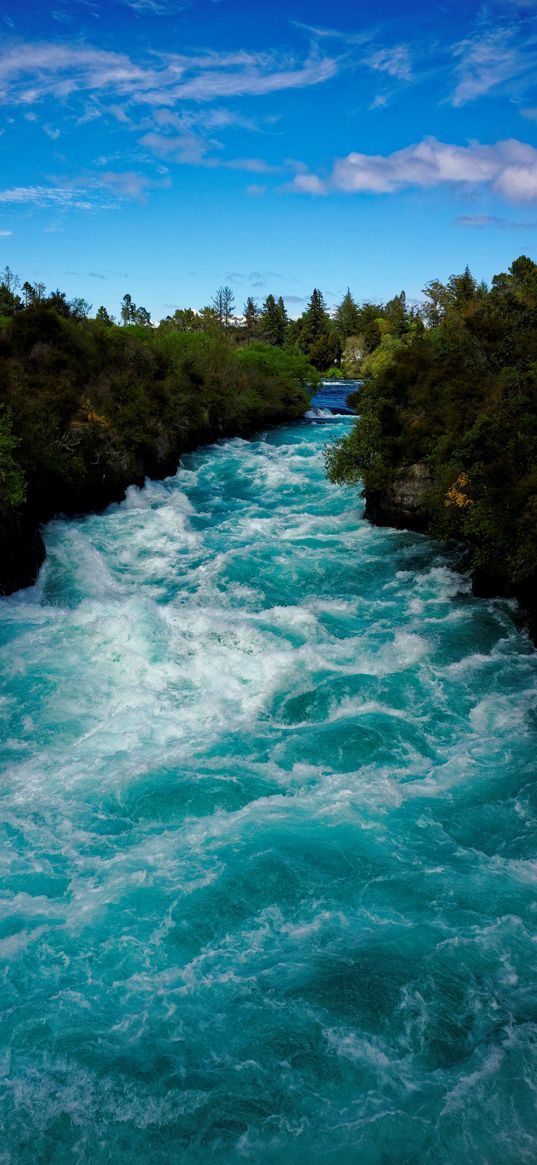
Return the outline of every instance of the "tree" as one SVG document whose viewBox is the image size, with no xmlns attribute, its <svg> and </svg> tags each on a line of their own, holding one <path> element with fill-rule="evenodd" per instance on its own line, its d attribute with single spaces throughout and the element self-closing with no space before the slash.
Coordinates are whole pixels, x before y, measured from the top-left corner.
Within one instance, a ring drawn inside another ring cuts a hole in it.
<svg viewBox="0 0 537 1165">
<path fill-rule="evenodd" d="M 339 365 L 341 357 L 341 342 L 339 336 L 334 331 L 330 333 L 326 332 L 322 333 L 316 341 L 311 346 L 309 350 L 308 357 L 314 367 L 321 371 L 325 371 L 335 365 Z"/>
<path fill-rule="evenodd" d="M 280 346 L 284 346 L 289 320 L 283 297 L 281 295 L 276 302 L 280 317 L 280 342 L 281 340 Z"/>
<path fill-rule="evenodd" d="M 55 291 L 50 293 L 47 297 L 47 305 L 51 307 L 55 312 L 65 318 L 69 318 L 72 314 L 70 305 L 67 301 L 65 293 L 58 289 Z"/>
<path fill-rule="evenodd" d="M 409 321 L 406 303 L 406 296 L 404 290 L 386 303 L 384 310 L 384 317 L 389 322 L 391 331 L 398 336 L 402 335 L 408 328 Z"/>
<path fill-rule="evenodd" d="M 200 322 L 200 326 L 199 330 L 213 335 L 220 332 L 222 324 L 218 311 L 213 306 L 205 305 L 198 314 Z"/>
<path fill-rule="evenodd" d="M 444 317 L 450 301 L 449 290 L 440 280 L 434 279 L 423 288 L 423 293 L 426 297 L 428 302 L 425 302 L 421 310 L 427 324 L 431 327 L 435 327 L 439 325 Z"/>
<path fill-rule="evenodd" d="M 69 304 L 72 316 L 77 319 L 87 318 L 91 311 L 93 305 L 81 297 L 74 297 Z"/>
<path fill-rule="evenodd" d="M 347 290 L 340 304 L 336 307 L 334 315 L 334 322 L 336 330 L 343 341 L 346 341 L 349 337 L 358 335 L 359 329 L 359 310 L 357 305 L 353 298 L 349 288 Z"/>
<path fill-rule="evenodd" d="M 2 273 L 1 278 L 2 283 L 4 284 L 9 292 L 14 294 L 20 288 L 20 277 L 12 272 L 7 264 Z"/>
<path fill-rule="evenodd" d="M 113 318 L 109 314 L 106 308 L 101 305 L 97 310 L 95 318 L 97 322 L 107 327 L 113 325 Z"/>
<path fill-rule="evenodd" d="M 124 326 L 134 321 L 134 317 L 137 310 L 130 293 L 125 293 L 121 305 L 120 314 Z"/>
<path fill-rule="evenodd" d="M 183 309 L 176 309 L 173 316 L 168 316 L 163 323 L 171 330 L 181 332 L 193 332 L 200 331 L 203 326 L 200 314 L 196 312 L 191 308 L 185 308 Z"/>
<path fill-rule="evenodd" d="M 145 307 L 142 306 L 135 308 L 132 318 L 133 322 L 141 326 L 147 327 L 151 327 L 151 316 L 149 311 Z"/>
<path fill-rule="evenodd" d="M 306 355 L 309 355 L 312 346 L 319 340 L 322 335 L 331 333 L 334 326 L 327 312 L 323 296 L 319 289 L 315 288 L 312 293 L 309 303 L 304 313 L 292 326 L 292 338 Z"/>
<path fill-rule="evenodd" d="M 223 286 L 218 289 L 213 301 L 213 305 L 216 312 L 221 323 L 227 331 L 232 320 L 235 307 L 235 301 L 232 289 L 228 286 Z"/>
<path fill-rule="evenodd" d="M 36 297 L 34 288 L 32 284 L 27 281 L 23 283 L 22 289 L 24 300 L 24 306 L 28 307 L 34 302 Z"/>
<path fill-rule="evenodd" d="M 287 315 L 284 303 L 281 297 L 276 301 L 273 295 L 269 294 L 265 300 L 260 314 L 259 325 L 259 333 L 264 342 L 282 348 L 284 343 L 287 323 Z"/>
<path fill-rule="evenodd" d="M 248 297 L 243 310 L 244 329 L 247 341 L 250 342 L 255 338 L 258 328 L 260 315 L 258 306 L 252 297 Z"/>
<path fill-rule="evenodd" d="M 13 289 L 13 282 L 11 286 L 5 280 L 0 283 L 0 316 L 10 317 L 16 314 L 22 306 L 22 301 L 19 295 L 17 295 Z"/>
<path fill-rule="evenodd" d="M 448 282 L 448 286 L 452 302 L 452 306 L 459 309 L 476 298 L 477 288 L 477 283 L 475 279 L 472 275 L 467 265 L 462 275 L 456 276 L 452 275 Z"/>
</svg>

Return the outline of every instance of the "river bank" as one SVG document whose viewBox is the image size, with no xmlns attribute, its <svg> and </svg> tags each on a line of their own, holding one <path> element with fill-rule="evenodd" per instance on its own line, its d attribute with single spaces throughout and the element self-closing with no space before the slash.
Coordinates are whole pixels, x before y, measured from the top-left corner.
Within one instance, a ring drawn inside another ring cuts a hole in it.
<svg viewBox="0 0 537 1165">
<path fill-rule="evenodd" d="M 308 385 L 316 382 L 317 374 L 298 349 L 283 350 L 259 342 L 233 349 L 223 334 L 206 334 L 101 325 L 97 320 L 64 318 L 46 303 L 38 303 L 15 315 L 0 331 L 0 377 L 2 384 L 0 414 L 0 593 L 8 594 L 34 582 L 45 553 L 40 527 L 58 513 L 72 515 L 97 511 L 123 498 L 129 485 L 141 485 L 146 477 L 160 479 L 175 472 L 181 454 L 225 436 L 250 433 L 263 426 L 301 417 L 310 403 Z"/>
</svg>

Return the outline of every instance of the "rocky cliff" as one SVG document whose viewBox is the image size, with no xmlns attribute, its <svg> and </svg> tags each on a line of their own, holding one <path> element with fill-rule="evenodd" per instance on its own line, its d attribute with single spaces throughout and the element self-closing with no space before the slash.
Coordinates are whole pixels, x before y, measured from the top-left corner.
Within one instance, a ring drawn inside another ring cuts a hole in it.
<svg viewBox="0 0 537 1165">
<path fill-rule="evenodd" d="M 427 506 L 428 495 L 434 483 L 429 469 L 424 463 L 416 463 L 399 472 L 384 490 L 367 490 L 364 517 L 376 525 L 410 530 L 421 533 L 428 533 L 430 529 L 430 516 Z M 475 596 L 484 598 L 505 597 L 516 598 L 520 604 L 523 620 L 528 627 L 533 640 L 537 643 L 537 577 L 533 575 L 520 582 L 510 577 L 502 568 L 502 564 L 498 564 L 494 569 L 475 568 L 472 572 L 472 589 Z"/>
</svg>

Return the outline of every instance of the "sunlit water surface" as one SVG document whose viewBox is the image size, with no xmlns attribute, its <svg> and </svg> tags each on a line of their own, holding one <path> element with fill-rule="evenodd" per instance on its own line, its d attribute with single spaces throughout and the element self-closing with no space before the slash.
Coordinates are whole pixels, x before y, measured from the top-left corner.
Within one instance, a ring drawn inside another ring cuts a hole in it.
<svg viewBox="0 0 537 1165">
<path fill-rule="evenodd" d="M 1 602 L 2 811 L 0 1165 L 193 1165 L 255 1163 L 362 1165 L 519 1165 L 537 1160 L 536 656 L 506 603 L 475 600 L 440 547 L 417 535 L 373 528 L 362 520 L 359 493 L 329 486 L 323 475 L 322 446 L 352 421 L 322 413 L 251 440 L 230 440 L 188 456 L 176 477 L 129 491 L 126 502 L 98 516 L 52 523 L 47 530 L 48 558 L 37 587 Z"/>
</svg>

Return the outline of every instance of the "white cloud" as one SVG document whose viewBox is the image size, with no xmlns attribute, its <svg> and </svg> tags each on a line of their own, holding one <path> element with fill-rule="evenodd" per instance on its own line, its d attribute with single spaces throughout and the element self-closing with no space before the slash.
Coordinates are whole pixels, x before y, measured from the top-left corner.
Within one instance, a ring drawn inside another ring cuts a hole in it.
<svg viewBox="0 0 537 1165">
<path fill-rule="evenodd" d="M 133 171 L 122 172 L 106 171 L 100 175 L 99 182 L 110 189 L 120 197 L 140 199 L 146 194 L 148 188 L 155 185 L 155 182 L 146 176 Z"/>
<path fill-rule="evenodd" d="M 474 141 L 467 146 L 449 145 L 429 136 L 422 141 L 387 155 L 370 155 L 355 152 L 335 161 L 331 175 L 325 178 L 310 174 L 297 174 L 289 188 L 296 191 L 314 194 L 325 194 L 335 191 L 351 193 L 393 193 L 412 187 L 430 188 L 444 185 L 489 188 L 510 202 L 529 202 L 537 200 L 537 148 L 511 138 L 488 146 Z"/>
<path fill-rule="evenodd" d="M 286 89 L 311 86 L 324 82 L 337 73 L 337 59 L 313 51 L 304 61 L 276 52 L 247 53 L 243 52 L 224 53 L 210 52 L 190 56 L 174 54 L 154 56 L 150 63 L 137 64 L 125 54 L 97 49 L 79 44 L 37 43 L 12 45 L 0 53 L 0 103 L 29 106 L 48 96 L 63 100 L 77 93 L 105 94 L 121 100 L 123 112 L 125 102 L 155 106 L 171 106 L 183 99 L 208 103 L 221 97 L 261 95 Z"/>
<path fill-rule="evenodd" d="M 0 237 L 4 238 L 12 236 L 13 232 L 9 230 L 0 230 Z"/>
<path fill-rule="evenodd" d="M 412 71 L 408 46 L 402 44 L 387 48 L 383 48 L 371 54 L 365 62 L 371 69 L 385 73 L 394 78 L 401 81 L 412 81 Z"/>
<path fill-rule="evenodd" d="M 258 173 L 269 173 L 278 172 L 279 168 L 272 165 L 263 159 L 252 157 L 229 159 L 216 157 L 208 151 L 223 150 L 222 143 L 214 139 L 208 139 L 194 132 L 186 132 L 175 135 L 149 132 L 140 139 L 140 144 L 158 156 L 166 158 L 176 163 L 204 166 L 210 168 L 224 168 L 250 171 Z M 172 116 L 167 124 L 180 124 L 180 119 Z"/>
<path fill-rule="evenodd" d="M 496 90 L 515 92 L 524 91 L 526 84 L 533 83 L 537 61 L 537 44 L 535 37 L 529 36 L 521 41 L 519 30 L 508 27 L 500 28 L 465 39 L 454 46 L 453 54 L 458 60 L 457 72 L 458 82 L 451 98 L 452 105 L 458 107 Z"/>
<path fill-rule="evenodd" d="M 149 132 L 140 139 L 140 144 L 153 153 L 160 157 L 165 157 L 176 163 L 182 164 L 201 165 L 207 164 L 206 156 L 208 149 L 215 149 L 222 148 L 220 143 L 213 140 L 208 140 L 198 134 L 185 132 L 177 135 L 165 135 L 153 132 Z"/>
<path fill-rule="evenodd" d="M 324 194 L 328 193 L 329 186 L 327 182 L 315 175 L 309 174 L 298 174 L 293 181 L 291 188 L 301 192 L 316 194 Z"/>
<path fill-rule="evenodd" d="M 13 103 L 30 104 L 49 94 L 62 99 L 77 91 L 107 89 L 112 88 L 117 92 L 130 92 L 134 86 L 149 87 L 155 83 L 156 74 L 132 63 L 126 55 L 82 46 L 48 43 L 38 43 L 31 45 L 16 45 L 6 49 L 0 56 L 0 101 Z"/>
<path fill-rule="evenodd" d="M 119 173 L 108 171 L 95 178 L 63 185 L 51 186 L 40 185 L 12 187 L 7 189 L 0 189 L 0 204 L 23 205 L 36 208 L 54 207 L 61 210 L 71 208 L 87 211 L 95 209 L 108 210 L 117 208 L 119 198 L 141 198 L 149 187 L 166 185 L 166 180 L 155 181 L 134 172 Z M 110 200 L 111 195 L 116 197 L 114 202 Z"/>
<path fill-rule="evenodd" d="M 23 187 L 14 187 L 4 190 L 0 190 L 0 203 L 9 204 L 31 205 L 41 207 L 47 206 L 68 207 L 75 207 L 79 209 L 92 209 L 92 203 L 80 197 L 80 193 L 63 187 L 48 187 L 38 185 Z"/>
</svg>

